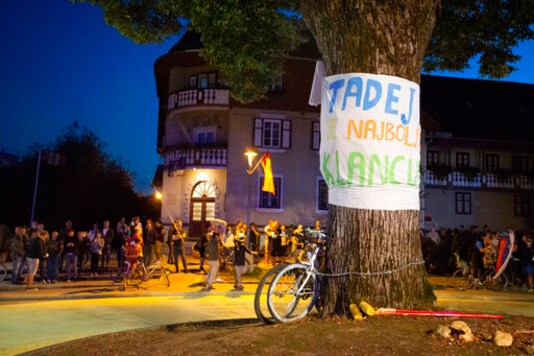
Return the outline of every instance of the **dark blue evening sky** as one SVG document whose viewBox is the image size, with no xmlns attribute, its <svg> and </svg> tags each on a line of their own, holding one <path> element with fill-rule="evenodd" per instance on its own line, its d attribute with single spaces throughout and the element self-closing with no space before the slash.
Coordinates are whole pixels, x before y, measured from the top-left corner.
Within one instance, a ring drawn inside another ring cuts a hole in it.
<svg viewBox="0 0 534 356">
<path fill-rule="evenodd" d="M 153 72 L 154 61 L 169 50 L 176 41 L 176 37 L 161 45 L 139 45 L 124 37 L 104 22 L 100 8 L 82 3 L 73 4 L 67 0 L 0 0 L 0 149 L 19 155 L 27 153 L 27 147 L 33 143 L 48 144 L 60 134 L 75 120 L 96 133 L 105 145 L 105 149 L 114 159 L 123 163 L 136 177 L 136 187 L 140 192 L 151 193 L 150 182 L 160 158 L 156 152 L 157 110 L 158 103 Z M 517 65 L 520 69 L 505 80 L 534 84 L 534 42 L 521 44 L 518 53 L 525 58 Z M 451 73 L 446 75 L 476 78 L 477 74 L 473 70 L 465 73 Z"/>
</svg>

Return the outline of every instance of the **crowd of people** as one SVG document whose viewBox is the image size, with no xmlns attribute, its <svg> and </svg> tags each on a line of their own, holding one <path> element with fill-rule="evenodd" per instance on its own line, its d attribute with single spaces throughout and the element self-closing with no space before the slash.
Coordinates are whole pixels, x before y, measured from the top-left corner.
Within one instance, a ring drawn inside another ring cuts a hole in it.
<svg viewBox="0 0 534 356">
<path fill-rule="evenodd" d="M 63 277 L 66 282 L 76 282 L 82 275 L 86 278 L 94 278 L 104 271 L 109 270 L 113 254 L 117 260 L 115 266 L 121 266 L 126 259 L 134 268 L 141 259 L 148 265 L 156 260 L 162 261 L 164 246 L 168 251 L 167 263 L 174 266 L 174 273 L 189 272 L 186 256 L 186 244 L 187 232 L 180 220 L 173 221 L 167 232 L 161 221 L 146 220 L 143 224 L 138 216 L 128 221 L 123 217 L 112 227 L 109 220 L 94 224 L 90 230 L 75 230 L 71 221 L 67 221 L 63 227 L 50 233 L 45 228 L 44 224 L 35 221 L 28 227 L 16 226 L 12 235 L 6 225 L 0 225 L 0 252 L 3 258 L 9 254 L 13 264 L 12 284 L 25 284 L 28 290 L 35 290 L 34 281 L 37 275 L 40 283 L 56 283 L 60 277 L 60 272 L 64 272 Z M 243 289 L 241 277 L 244 271 L 246 255 L 263 255 L 265 264 L 299 261 L 304 253 L 302 238 L 304 231 L 303 225 L 287 226 L 271 219 L 263 228 L 259 228 L 252 222 L 249 227 L 240 221 L 230 227 L 224 221 L 214 221 L 207 227 L 207 232 L 196 244 L 200 259 L 200 272 L 207 274 L 204 285 L 207 290 L 212 289 L 222 260 L 229 251 L 234 253 L 235 289 Z M 421 232 L 423 255 L 429 273 L 440 275 L 451 275 L 458 267 L 459 260 L 468 265 L 476 276 L 481 275 L 483 270 L 495 265 L 500 240 L 512 231 L 494 231 L 485 226 L 481 228 L 474 226 L 468 229 L 462 226 L 454 229 L 434 228 Z M 507 267 L 512 282 L 527 286 L 530 293 L 534 291 L 534 251 L 532 235 L 528 232 L 517 233 L 512 251 L 512 257 Z M 308 231 L 322 231 L 319 219 Z M 207 261 L 209 269 L 204 269 Z"/>
<path fill-rule="evenodd" d="M 160 221 L 147 220 L 144 228 L 139 217 L 133 217 L 129 223 L 123 216 L 118 222 L 115 228 L 111 227 L 110 220 L 104 220 L 101 225 L 96 223 L 88 230 L 75 230 L 71 221 L 67 221 L 61 229 L 49 232 L 41 222 L 33 221 L 29 227 L 23 226 L 16 226 L 13 235 L 4 224 L 1 229 L 0 252 L 4 260 L 8 254 L 12 262 L 12 276 L 11 283 L 16 284 L 26 284 L 27 290 L 36 290 L 34 283 L 36 275 L 43 284 L 59 282 L 60 272 L 65 272 L 64 280 L 69 283 L 77 281 L 85 273 L 89 272 L 85 277 L 94 278 L 104 271 L 109 270 L 113 253 L 116 258 L 118 267 L 124 259 L 131 259 L 137 262 L 139 258 L 144 258 L 147 263 L 151 262 L 153 258 L 161 259 L 165 231 Z M 83 271 L 88 262 L 89 268 Z"/>
<path fill-rule="evenodd" d="M 480 277 L 486 269 L 499 267 L 497 259 L 499 248 L 501 242 L 508 241 L 512 233 L 516 236 L 511 251 L 511 257 L 507 266 L 506 270 L 512 283 L 517 285 L 526 286 L 529 292 L 534 293 L 534 255 L 533 238 L 531 232 L 514 232 L 511 228 L 501 231 L 489 229 L 486 225 L 481 228 L 474 226 L 467 228 L 461 226 L 453 229 L 445 228 L 436 229 L 432 228 L 421 232 L 423 252 L 423 256 L 426 263 L 427 271 L 433 274 L 444 275 L 451 275 L 462 263 L 466 264 L 476 278 Z"/>
</svg>

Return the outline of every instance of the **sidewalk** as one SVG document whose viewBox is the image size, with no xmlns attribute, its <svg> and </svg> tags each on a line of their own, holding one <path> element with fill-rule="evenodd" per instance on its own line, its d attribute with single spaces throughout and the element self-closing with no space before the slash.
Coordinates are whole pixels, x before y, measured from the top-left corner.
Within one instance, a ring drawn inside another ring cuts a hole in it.
<svg viewBox="0 0 534 356">
<path fill-rule="evenodd" d="M 13 285 L 10 281 L 10 276 L 0 283 L 0 302 L 17 301 L 76 299 L 137 297 L 150 296 L 171 296 L 202 292 L 217 295 L 227 295 L 234 290 L 234 278 L 232 274 L 223 271 L 219 273 L 219 280 L 214 285 L 214 289 L 210 291 L 202 291 L 201 283 L 205 280 L 205 274 L 199 272 L 198 260 L 188 256 L 188 266 L 190 273 L 169 273 L 174 270 L 174 265 L 164 264 L 169 274 L 171 284 L 168 288 L 164 282 L 156 279 L 135 286 L 131 286 L 125 291 L 121 291 L 122 285 L 111 282 L 110 272 L 103 272 L 97 277 L 92 278 L 88 277 L 89 273 L 85 272 L 79 282 L 66 283 L 63 277 L 60 282 L 53 284 L 42 284 L 39 280 L 33 284 L 39 289 L 35 291 L 26 291 L 25 285 Z M 429 280 L 433 287 L 438 298 L 451 298 L 475 300 L 534 302 L 534 295 L 523 292 L 497 292 L 485 289 L 464 291 L 448 288 L 447 277 L 436 277 L 430 276 Z M 253 294 L 262 274 L 262 269 L 268 269 L 269 266 L 261 265 L 251 273 L 243 275 L 244 291 L 238 291 L 242 294 Z"/>
</svg>

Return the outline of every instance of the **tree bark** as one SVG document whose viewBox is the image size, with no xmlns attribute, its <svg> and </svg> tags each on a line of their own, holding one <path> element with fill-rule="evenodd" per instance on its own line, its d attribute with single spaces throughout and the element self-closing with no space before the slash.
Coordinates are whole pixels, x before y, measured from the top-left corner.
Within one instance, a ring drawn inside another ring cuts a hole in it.
<svg viewBox="0 0 534 356">
<path fill-rule="evenodd" d="M 327 273 L 338 274 L 351 273 L 342 277 L 327 277 L 323 294 L 325 304 L 324 315 L 346 314 L 350 303 L 362 298 L 377 307 L 428 307 L 434 303 L 435 297 L 427 280 L 424 268 L 419 235 L 419 212 L 414 210 L 402 211 L 387 211 L 354 209 L 331 205 L 328 228 L 328 233 L 334 238 L 327 255 Z M 440 0 L 307 0 L 302 2 L 301 8 L 304 20 L 314 35 L 328 75 L 355 72 L 393 75 L 419 83 L 424 56 L 434 28 Z"/>
</svg>

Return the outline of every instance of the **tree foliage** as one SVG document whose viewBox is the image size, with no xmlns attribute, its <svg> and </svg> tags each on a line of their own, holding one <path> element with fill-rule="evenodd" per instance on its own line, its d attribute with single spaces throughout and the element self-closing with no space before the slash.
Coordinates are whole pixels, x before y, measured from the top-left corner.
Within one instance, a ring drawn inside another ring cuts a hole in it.
<svg viewBox="0 0 534 356">
<path fill-rule="evenodd" d="M 255 0 L 72 0 L 96 4 L 102 7 L 106 21 L 126 36 L 139 43 L 160 42 L 188 27 L 200 33 L 204 49 L 202 53 L 208 62 L 220 68 L 228 85 L 232 88 L 232 96 L 242 102 L 250 102 L 262 97 L 268 87 L 281 72 L 282 57 L 297 46 L 303 39 L 300 34 L 303 26 L 300 13 L 301 6 L 321 5 L 326 13 L 331 7 L 327 2 L 317 1 Z M 518 42 L 533 39 L 534 0 L 437 0 L 438 20 L 424 60 L 424 70 L 431 72 L 437 70 L 462 70 L 468 68 L 470 59 L 479 58 L 479 72 L 483 77 L 500 78 L 507 76 L 515 69 L 513 65 L 521 58 L 512 52 Z M 359 11 L 366 11 L 366 1 L 350 1 L 342 3 L 346 11 L 339 15 L 349 20 Z M 409 9 L 404 1 L 382 0 L 375 3 Z M 329 23 L 323 23 L 327 27 L 336 27 L 335 18 Z M 337 36 L 343 36 L 344 29 L 340 26 Z M 180 21 L 185 18 L 191 22 Z M 332 55 L 323 52 L 323 56 Z"/>
<path fill-rule="evenodd" d="M 66 220 L 70 219 L 81 229 L 89 229 L 95 221 L 100 223 L 105 219 L 115 220 L 121 216 L 146 215 L 158 217 L 158 208 L 147 199 L 136 194 L 133 188 L 132 176 L 122 165 L 114 161 L 104 150 L 104 145 L 93 131 L 74 123 L 66 129 L 65 133 L 57 137 L 55 141 L 44 147 L 35 146 L 30 150 L 31 154 L 24 157 L 16 165 L 1 167 L 0 172 L 0 183 L 3 188 L 0 199 L 0 211 L 5 212 L 1 217 L 1 221 L 11 226 L 16 225 L 28 224 L 30 219 L 38 155 L 38 150 L 58 153 L 67 158 L 64 166 L 54 166 L 41 161 L 36 206 L 35 219 L 43 222 L 52 229 L 61 227 Z"/>
</svg>

